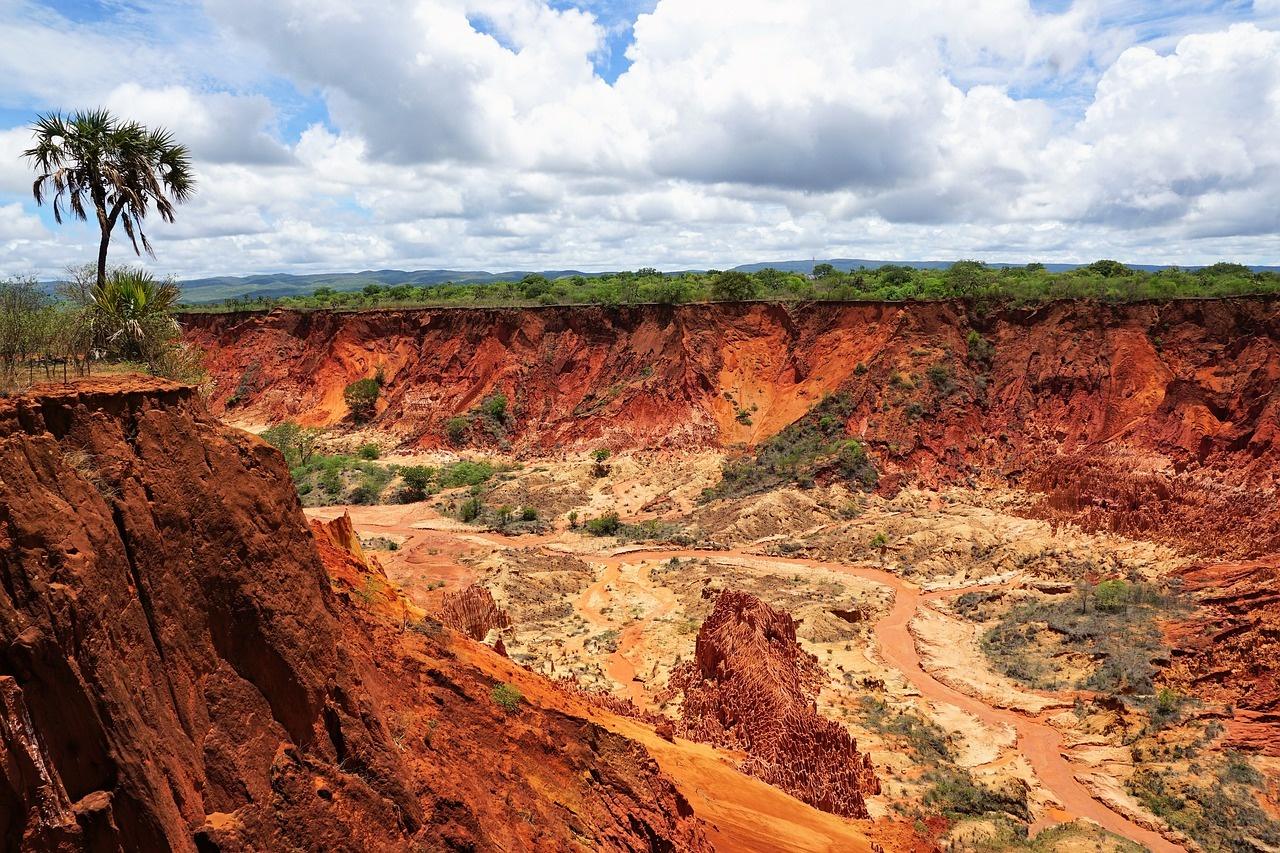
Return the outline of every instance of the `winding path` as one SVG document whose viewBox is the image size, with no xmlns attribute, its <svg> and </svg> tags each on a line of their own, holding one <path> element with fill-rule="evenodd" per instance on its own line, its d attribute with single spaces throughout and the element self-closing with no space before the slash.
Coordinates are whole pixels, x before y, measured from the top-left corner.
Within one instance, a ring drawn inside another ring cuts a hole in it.
<svg viewBox="0 0 1280 853">
<path fill-rule="evenodd" d="M 1064 755 L 1061 732 L 1039 717 L 1033 717 L 1016 711 L 994 707 L 944 684 L 924 670 L 909 625 L 925 597 L 938 597 L 935 593 L 925 594 L 916 586 L 886 571 L 803 559 L 763 557 L 738 551 L 677 551 L 631 551 L 624 556 L 633 561 L 697 558 L 720 559 L 731 557 L 738 560 L 817 568 L 862 578 L 891 588 L 895 595 L 892 610 L 875 624 L 874 631 L 882 656 L 887 664 L 897 670 L 928 699 L 957 707 L 992 725 L 1008 725 L 1017 732 L 1018 751 L 1027 758 L 1042 785 L 1057 798 L 1067 819 L 1086 818 L 1114 833 L 1144 845 L 1155 853 L 1185 853 L 1185 849 L 1152 830 L 1133 822 L 1093 796 L 1076 778 L 1071 764 Z"/>
<path fill-rule="evenodd" d="M 1144 845 L 1155 853 L 1185 853 L 1185 849 L 1152 830 L 1135 823 L 1093 796 L 1077 779 L 1072 766 L 1063 753 L 1062 733 L 1040 716 L 995 707 L 942 683 L 924 670 L 909 624 L 925 599 L 941 597 L 951 592 L 924 592 L 918 587 L 886 571 L 806 559 L 769 557 L 737 551 L 657 550 L 632 550 L 586 558 L 605 567 L 600 579 L 581 594 L 576 602 L 578 611 L 595 625 L 611 624 L 601 613 L 600 599 L 609 600 L 608 584 L 619 582 L 624 564 L 667 560 L 671 558 L 720 560 L 727 557 L 746 562 L 816 568 L 861 578 L 893 589 L 894 601 L 890 612 L 875 624 L 874 631 L 882 658 L 928 699 L 954 706 L 993 726 L 1011 726 L 1017 733 L 1017 751 L 1026 757 L 1042 785 L 1060 802 L 1064 819 L 1086 818 L 1110 831 Z M 675 602 L 659 595 L 656 608 L 644 619 L 625 629 L 605 669 L 610 677 L 622 684 L 630 698 L 643 706 L 650 704 L 642 685 L 634 682 L 635 666 L 627 656 L 641 641 L 645 627 L 670 609 Z M 471 537 L 499 547 L 528 547 L 549 544 L 552 536 L 514 538 L 491 534 Z M 360 527 L 402 534 L 422 533 L 397 519 L 400 523 L 357 522 Z"/>
</svg>

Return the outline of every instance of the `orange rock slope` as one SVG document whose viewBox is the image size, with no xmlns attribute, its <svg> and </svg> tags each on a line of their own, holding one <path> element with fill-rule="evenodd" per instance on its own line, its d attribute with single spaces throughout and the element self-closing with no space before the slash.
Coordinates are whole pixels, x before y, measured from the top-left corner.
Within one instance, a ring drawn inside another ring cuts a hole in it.
<svg viewBox="0 0 1280 853">
<path fill-rule="evenodd" d="M 505 660 L 430 620 L 406 625 L 355 596 L 336 595 L 320 555 L 326 553 L 340 589 L 360 589 L 375 576 L 341 526 L 323 531 L 318 551 L 279 453 L 251 435 L 226 428 L 208 415 L 192 390 L 159 381 L 135 378 L 93 382 L 0 401 L 0 834 L 9 849 L 114 851 L 508 849 L 694 850 L 707 848 L 706 825 L 644 747 L 583 714 L 566 713 L 532 675 L 520 677 L 529 694 L 510 712 L 490 698 Z"/>
<path fill-rule="evenodd" d="M 381 374 L 385 387 L 374 426 L 414 446 L 442 446 L 446 419 L 472 411 L 493 392 L 508 396 L 510 417 L 497 436 L 474 429 L 474 441 L 505 442 L 526 455 L 592 447 L 725 446 L 759 443 L 806 413 L 828 393 L 848 394 L 847 434 L 865 440 L 888 488 L 908 482 L 935 485 L 989 478 L 1047 493 L 1038 513 L 1145 536 L 1205 544 L 1236 557 L 1280 551 L 1280 514 L 1275 511 L 1280 463 L 1280 300 L 1260 298 L 1117 304 L 1070 302 L 984 314 L 960 303 L 779 305 L 741 304 L 513 309 L 430 309 L 398 311 L 191 315 L 182 318 L 189 339 L 205 347 L 215 381 L 214 410 L 252 423 L 294 418 L 310 424 L 336 424 L 346 415 L 341 390 L 352 380 Z"/>
</svg>

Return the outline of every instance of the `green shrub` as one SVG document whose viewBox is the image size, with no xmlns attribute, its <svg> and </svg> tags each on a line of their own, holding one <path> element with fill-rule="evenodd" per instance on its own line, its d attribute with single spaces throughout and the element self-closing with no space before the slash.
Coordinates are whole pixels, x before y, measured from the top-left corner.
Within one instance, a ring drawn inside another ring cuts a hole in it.
<svg viewBox="0 0 1280 853">
<path fill-rule="evenodd" d="M 444 467 L 437 473 L 437 481 L 442 489 L 458 488 L 464 486 L 478 486 L 489 480 L 496 473 L 493 465 L 487 462 L 478 462 L 467 460 L 462 460 Z"/>
<path fill-rule="evenodd" d="M 615 512 L 610 512 L 598 517 L 590 519 L 585 522 L 585 528 L 591 535 L 600 537 L 616 535 L 621 527 L 619 515 Z"/>
<path fill-rule="evenodd" d="M 460 445 L 464 442 L 470 422 L 466 417 L 460 416 L 456 416 L 448 419 L 445 423 L 445 433 L 450 443 L 456 446 Z"/>
<path fill-rule="evenodd" d="M 509 684 L 501 683 L 492 688 L 491 697 L 495 704 L 508 714 L 512 714 L 518 711 L 523 696 L 519 689 Z"/>
<path fill-rule="evenodd" d="M 462 502 L 459 508 L 459 519 L 465 523 L 469 523 L 478 519 L 483 510 L 483 501 L 477 496 L 472 496 Z"/>
<path fill-rule="evenodd" d="M 522 522 L 532 522 L 538 520 L 538 512 L 536 508 L 529 506 L 524 506 L 521 510 L 520 517 Z"/>
<path fill-rule="evenodd" d="M 481 411 L 484 415 L 501 424 L 506 422 L 508 401 L 505 395 L 497 393 L 485 399 L 481 406 Z"/>
<path fill-rule="evenodd" d="M 707 493 L 706 497 L 737 497 L 757 493 L 789 483 L 811 486 L 819 475 L 828 472 L 856 487 L 870 490 L 877 481 L 877 473 L 860 442 L 845 436 L 844 426 L 855 407 L 848 394 L 835 394 L 825 398 L 801 419 L 761 444 L 753 457 L 743 457 L 726 462 L 722 470 L 720 483 Z"/>
<path fill-rule="evenodd" d="M 1113 612 L 1125 608 L 1129 602 L 1129 586 L 1125 581 L 1117 579 L 1102 581 L 1094 587 L 1093 594 L 1095 605 L 1098 609 Z"/>
<path fill-rule="evenodd" d="M 398 470 L 404 484 L 398 496 L 401 503 L 412 503 L 424 500 L 430 492 L 436 472 L 433 468 L 426 466 L 407 466 Z"/>
<path fill-rule="evenodd" d="M 357 423 L 365 423 L 372 419 L 376 411 L 376 405 L 379 398 L 381 389 L 376 380 L 366 378 L 350 383 L 344 390 L 344 399 L 353 420 Z"/>
<path fill-rule="evenodd" d="M 975 330 L 970 330 L 966 338 L 968 357 L 973 364 L 983 368 L 989 368 L 993 362 L 995 353 L 994 347 L 988 340 Z"/>
<path fill-rule="evenodd" d="M 1025 790 L 1012 788 L 1008 791 L 994 789 L 977 782 L 968 771 L 958 768 L 932 771 L 925 777 L 932 785 L 924 797 L 924 802 L 947 816 L 979 817 L 991 814 L 1007 814 L 1024 821 L 1031 820 Z"/>
<path fill-rule="evenodd" d="M 375 443 L 367 443 L 359 447 L 357 454 L 360 459 L 371 461 L 379 459 L 381 454 L 380 447 Z"/>
</svg>

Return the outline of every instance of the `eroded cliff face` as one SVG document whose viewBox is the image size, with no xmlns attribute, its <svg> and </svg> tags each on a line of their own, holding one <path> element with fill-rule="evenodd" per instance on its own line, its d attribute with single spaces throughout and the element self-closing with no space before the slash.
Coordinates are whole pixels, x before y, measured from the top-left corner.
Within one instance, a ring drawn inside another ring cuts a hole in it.
<svg viewBox="0 0 1280 853">
<path fill-rule="evenodd" d="M 695 659 L 674 669 L 669 684 L 683 696 L 679 734 L 749 755 L 741 769 L 777 786 L 821 810 L 858 819 L 868 817 L 864 796 L 879 792 L 879 783 L 868 755 L 858 752 L 857 743 L 843 726 L 820 715 L 814 701 L 825 678 L 816 659 L 798 647 L 795 620 L 744 591 L 726 590 L 719 595 L 697 638 Z"/>
<path fill-rule="evenodd" d="M 0 835 L 7 849 L 122 850 L 227 850 L 560 849 L 584 842 L 597 849 L 698 849 L 704 845 L 701 824 L 643 748 L 593 722 L 530 704 L 514 719 L 488 699 L 495 679 L 450 650 L 463 640 L 444 627 L 405 631 L 403 623 L 348 604 L 331 583 L 278 452 L 261 441 L 210 418 L 192 390 L 155 380 L 99 381 L 0 401 Z M 336 556 L 344 544 L 336 529 L 329 543 Z"/>
<path fill-rule="evenodd" d="M 216 385 L 214 409 L 234 419 L 335 424 L 346 415 L 341 390 L 351 381 L 381 372 L 386 384 L 374 426 L 413 446 L 444 446 L 446 419 L 471 411 L 492 392 L 510 399 L 503 440 L 526 455 L 596 447 L 729 447 L 759 443 L 802 416 L 829 393 L 849 395 L 846 432 L 865 441 L 888 489 L 910 481 L 928 486 L 990 479 L 1047 494 L 1039 514 L 1140 535 L 1215 546 L 1236 557 L 1280 550 L 1280 519 L 1275 511 L 1280 458 L 1280 301 L 1235 299 L 1115 305 L 1073 301 L 983 315 L 959 303 L 783 305 L 748 304 L 520 309 L 430 309 L 352 314 L 277 312 L 266 315 L 192 315 L 182 319 L 189 338 L 207 348 Z M 1247 516 L 1248 536 L 1238 536 L 1238 524 Z M 479 429 L 472 439 L 498 443 Z"/>
</svg>

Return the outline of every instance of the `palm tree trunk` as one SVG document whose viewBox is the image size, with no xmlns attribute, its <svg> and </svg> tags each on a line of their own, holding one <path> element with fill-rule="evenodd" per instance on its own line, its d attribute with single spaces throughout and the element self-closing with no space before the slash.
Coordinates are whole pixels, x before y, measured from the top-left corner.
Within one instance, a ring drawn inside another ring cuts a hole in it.
<svg viewBox="0 0 1280 853">
<path fill-rule="evenodd" d="M 97 283 L 99 287 L 105 286 L 107 257 L 110 238 L 110 231 L 104 229 L 101 234 L 97 265 Z"/>
<path fill-rule="evenodd" d="M 101 235 L 97 266 L 97 285 L 102 288 L 105 284 L 108 249 L 111 235 L 117 222 L 123 206 L 123 202 L 117 202 L 108 215 L 104 205 L 98 206 L 98 216 L 100 224 Z"/>
</svg>

